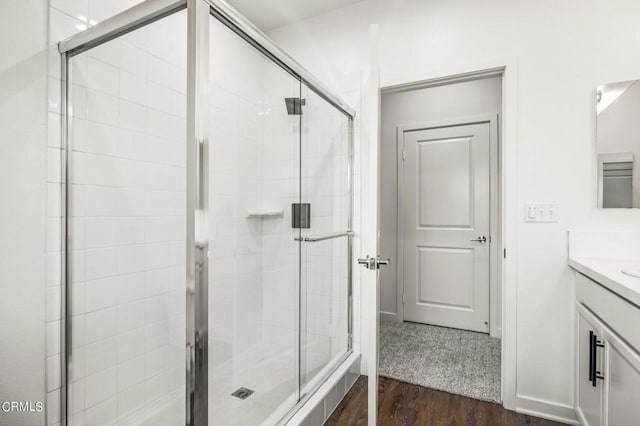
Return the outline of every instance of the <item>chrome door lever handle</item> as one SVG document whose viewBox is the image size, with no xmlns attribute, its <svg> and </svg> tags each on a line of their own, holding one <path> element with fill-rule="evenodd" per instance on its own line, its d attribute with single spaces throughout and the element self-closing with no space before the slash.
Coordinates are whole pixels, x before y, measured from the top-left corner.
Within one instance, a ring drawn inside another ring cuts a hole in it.
<svg viewBox="0 0 640 426">
<path fill-rule="evenodd" d="M 383 266 L 386 266 L 390 264 L 390 259 L 382 259 L 378 258 L 377 261 L 378 270 L 381 265 Z"/>
<path fill-rule="evenodd" d="M 358 264 L 363 265 L 365 268 L 370 269 L 374 269 L 375 267 L 375 258 L 371 258 L 368 254 L 365 258 L 359 258 L 358 260 Z"/>
<path fill-rule="evenodd" d="M 371 270 L 375 270 L 379 269 L 381 265 L 389 265 L 391 260 L 387 258 L 381 260 L 379 256 L 373 257 L 368 256 L 367 254 L 366 258 L 358 258 L 358 264 L 362 265 L 366 268 Z"/>
<path fill-rule="evenodd" d="M 486 236 L 483 235 L 475 239 L 472 239 L 469 241 L 474 242 L 486 243 L 487 239 Z"/>
</svg>

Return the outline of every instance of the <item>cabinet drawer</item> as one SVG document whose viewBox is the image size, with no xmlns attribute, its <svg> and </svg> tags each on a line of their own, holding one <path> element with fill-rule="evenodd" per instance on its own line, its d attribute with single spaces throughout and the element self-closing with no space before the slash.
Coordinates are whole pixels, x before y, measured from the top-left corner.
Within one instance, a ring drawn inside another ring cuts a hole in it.
<svg viewBox="0 0 640 426">
<path fill-rule="evenodd" d="M 640 307 L 634 305 L 580 273 L 576 273 L 576 300 L 585 306 L 591 311 L 611 329 L 625 340 L 631 347 L 640 352 L 640 314 Z"/>
</svg>

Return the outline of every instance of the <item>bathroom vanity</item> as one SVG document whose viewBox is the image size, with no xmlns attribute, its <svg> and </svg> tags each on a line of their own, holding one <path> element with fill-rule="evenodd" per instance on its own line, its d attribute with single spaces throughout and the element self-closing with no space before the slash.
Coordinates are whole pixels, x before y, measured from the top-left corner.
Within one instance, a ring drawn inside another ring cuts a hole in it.
<svg viewBox="0 0 640 426">
<path fill-rule="evenodd" d="M 583 425 L 636 425 L 640 418 L 640 278 L 632 276 L 640 266 L 640 247 L 637 241 L 638 233 L 614 232 L 583 232 L 571 231 L 569 239 L 569 264 L 575 271 L 575 314 L 576 339 L 575 362 L 576 386 L 575 409 L 578 418 Z"/>
</svg>

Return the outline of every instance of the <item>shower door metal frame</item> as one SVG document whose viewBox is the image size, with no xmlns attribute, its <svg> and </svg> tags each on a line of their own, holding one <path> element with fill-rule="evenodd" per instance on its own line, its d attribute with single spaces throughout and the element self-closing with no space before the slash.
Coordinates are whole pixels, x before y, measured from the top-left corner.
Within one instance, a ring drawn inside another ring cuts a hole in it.
<svg viewBox="0 0 640 426">
<path fill-rule="evenodd" d="M 60 418 L 61 424 L 68 424 L 68 372 L 73 360 L 71 299 L 72 293 L 71 261 L 73 229 L 69 214 L 72 201 L 71 188 L 73 164 L 71 143 L 73 106 L 68 85 L 72 84 L 69 61 L 72 57 L 187 8 L 187 206 L 186 214 L 187 224 L 186 335 L 186 425 L 206 425 L 208 420 L 208 179 L 209 174 L 208 155 L 209 138 L 206 122 L 209 69 L 209 17 L 214 16 L 288 72 L 295 76 L 321 97 L 348 117 L 348 190 L 349 194 L 348 219 L 348 343 L 347 352 L 336 362 L 336 369 L 353 351 L 353 194 L 353 151 L 355 110 L 344 102 L 302 66 L 282 50 L 261 31 L 223 0 L 147 0 L 57 44 L 61 57 L 61 104 L 62 110 L 61 133 L 63 148 L 61 162 L 64 178 L 62 231 L 64 236 L 62 246 L 64 257 L 62 272 L 63 297 L 61 303 L 63 313 L 61 339 L 64 355 L 60 365 L 62 376 Z M 289 419 L 315 391 L 316 387 L 298 401 L 282 421 Z"/>
</svg>

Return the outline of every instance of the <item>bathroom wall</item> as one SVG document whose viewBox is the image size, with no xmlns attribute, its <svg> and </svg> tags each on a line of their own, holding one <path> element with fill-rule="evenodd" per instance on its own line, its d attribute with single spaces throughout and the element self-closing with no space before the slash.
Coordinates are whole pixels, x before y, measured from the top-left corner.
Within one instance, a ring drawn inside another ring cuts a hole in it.
<svg viewBox="0 0 640 426">
<path fill-rule="evenodd" d="M 462 66 L 471 69 L 506 57 L 518 64 L 517 116 L 505 118 L 516 122 L 518 130 L 518 221 L 516 247 L 507 247 L 508 255 L 517 256 L 517 281 L 505 284 L 517 287 L 517 407 L 568 420 L 573 419 L 573 336 L 572 273 L 567 265 L 567 229 L 576 228 L 640 229 L 640 211 L 601 211 L 596 209 L 595 88 L 598 83 L 636 79 L 640 74 L 640 56 L 631 54 L 640 48 L 635 17 L 640 13 L 640 4 L 629 0 L 606 2 L 572 0 L 559 3 L 548 0 L 533 3 L 521 1 L 493 0 L 481 3 L 439 0 L 427 2 L 411 1 L 367 1 L 270 32 L 270 36 L 288 52 L 336 91 L 349 94 L 359 89 L 360 77 L 368 72 L 370 23 L 379 23 L 381 74 L 382 84 L 406 75 L 408 82 L 424 71 L 425 76 L 435 72 Z M 524 223 L 525 202 L 559 202 L 559 222 L 552 224 Z"/>
<path fill-rule="evenodd" d="M 5 1 L 0 3 L 0 107 L 0 193 L 2 198 L 0 212 L 0 289 L 2 296 L 0 305 L 0 403 L 15 401 L 30 402 L 35 410 L 35 402 L 45 403 L 45 251 L 46 243 L 45 236 L 46 120 L 46 23 L 47 3 L 43 0 L 29 0 L 16 2 Z M 5 404 L 0 412 L 0 425 L 44 425 L 45 412 L 4 412 Z"/>
</svg>

